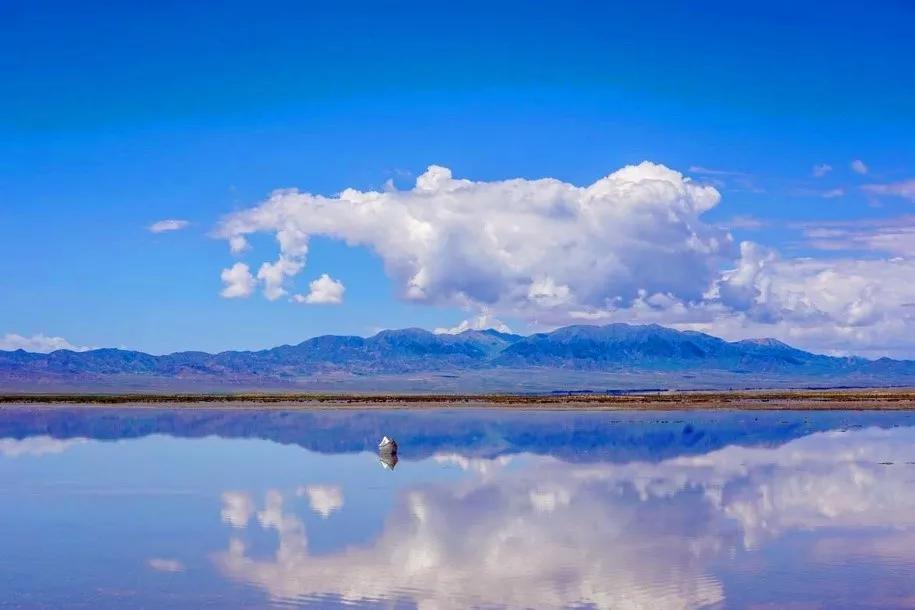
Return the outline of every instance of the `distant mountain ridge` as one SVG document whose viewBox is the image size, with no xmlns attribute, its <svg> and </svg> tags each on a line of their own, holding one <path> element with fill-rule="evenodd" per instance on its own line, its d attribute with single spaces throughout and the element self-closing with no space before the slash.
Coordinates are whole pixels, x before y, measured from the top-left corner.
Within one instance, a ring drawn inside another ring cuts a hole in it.
<svg viewBox="0 0 915 610">
<path fill-rule="evenodd" d="M 78 352 L 60 350 L 46 354 L 0 350 L 0 388 L 32 389 L 61 386 L 162 387 L 202 383 L 208 387 L 318 386 L 331 380 L 343 390 L 357 378 L 365 385 L 370 378 L 406 376 L 422 389 L 423 374 L 433 379 L 487 379 L 486 388 L 499 390 L 499 375 L 514 376 L 509 389 L 525 389 L 523 371 L 539 373 L 539 383 L 552 383 L 558 389 L 579 389 L 593 377 L 609 388 L 617 377 L 622 387 L 643 380 L 655 380 L 664 387 L 697 386 L 675 382 L 703 375 L 729 387 L 760 387 L 757 378 L 774 380 L 775 385 L 831 384 L 896 385 L 915 384 L 915 361 L 819 356 L 769 338 L 731 342 L 700 332 L 676 330 L 656 325 L 617 324 L 600 326 L 577 325 L 525 336 L 491 330 L 470 330 L 457 334 L 437 334 L 418 328 L 382 331 L 370 337 L 324 335 L 298 343 L 257 351 L 229 351 L 216 354 L 192 351 L 156 356 L 136 351 L 109 348 Z M 537 379 L 526 384 L 535 390 Z M 436 389 L 430 380 L 428 390 Z M 458 389 L 460 381 L 450 383 Z"/>
</svg>

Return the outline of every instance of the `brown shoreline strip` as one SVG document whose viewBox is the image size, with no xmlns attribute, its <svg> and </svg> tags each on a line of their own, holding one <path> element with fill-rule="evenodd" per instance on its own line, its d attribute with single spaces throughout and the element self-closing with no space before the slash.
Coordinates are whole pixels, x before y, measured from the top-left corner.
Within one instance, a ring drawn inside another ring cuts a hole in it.
<svg viewBox="0 0 915 610">
<path fill-rule="evenodd" d="M 602 394 L 558 393 L 545 395 L 523 394 L 472 394 L 460 395 L 438 394 L 360 394 L 276 393 L 188 394 L 22 393 L 0 395 L 0 405 L 24 404 L 43 405 L 61 404 L 94 406 L 121 405 L 132 407 L 166 405 L 189 408 L 208 406 L 311 408 L 431 408 L 486 407 L 580 409 L 757 409 L 862 410 L 915 410 L 915 389 L 887 389 L 821 390 L 774 390 L 699 392 L 662 392 L 623 394 Z"/>
</svg>

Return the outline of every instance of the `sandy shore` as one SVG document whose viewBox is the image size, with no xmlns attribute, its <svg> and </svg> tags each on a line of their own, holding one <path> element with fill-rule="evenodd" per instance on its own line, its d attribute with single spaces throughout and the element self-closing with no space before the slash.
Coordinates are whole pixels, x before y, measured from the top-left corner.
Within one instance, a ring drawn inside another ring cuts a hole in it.
<svg viewBox="0 0 915 610">
<path fill-rule="evenodd" d="M 618 410 L 688 410 L 692 409 L 791 410 L 915 410 L 915 389 L 907 388 L 883 389 L 710 392 L 667 392 L 617 395 L 595 394 L 507 395 L 284 394 L 18 394 L 0 395 L 0 407 L 16 405 L 120 406 L 132 408 L 156 407 L 193 408 L 209 407 L 255 409 L 333 409 L 410 408 L 417 409 L 452 408 L 583 409 Z"/>
</svg>

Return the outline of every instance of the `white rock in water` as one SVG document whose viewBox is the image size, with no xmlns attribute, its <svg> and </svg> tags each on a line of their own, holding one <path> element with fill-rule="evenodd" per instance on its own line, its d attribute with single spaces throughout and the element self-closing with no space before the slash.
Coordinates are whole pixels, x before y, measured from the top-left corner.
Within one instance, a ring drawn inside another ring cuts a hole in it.
<svg viewBox="0 0 915 610">
<path fill-rule="evenodd" d="M 392 454 L 397 452 L 397 444 L 394 440 L 384 436 L 379 445 L 379 451 L 386 453 L 392 453 Z"/>
<path fill-rule="evenodd" d="M 383 468 L 387 470 L 393 470 L 396 466 L 399 461 L 396 453 L 381 453 L 379 460 Z"/>
</svg>

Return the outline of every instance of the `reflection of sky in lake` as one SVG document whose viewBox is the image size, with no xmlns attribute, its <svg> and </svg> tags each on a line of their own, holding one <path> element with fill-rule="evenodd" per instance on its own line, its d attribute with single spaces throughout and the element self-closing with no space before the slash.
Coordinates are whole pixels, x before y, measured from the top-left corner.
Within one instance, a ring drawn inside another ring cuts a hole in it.
<svg viewBox="0 0 915 610">
<path fill-rule="evenodd" d="M 289 415 L 283 428 L 250 414 L 210 412 L 200 420 L 109 411 L 67 413 L 70 423 L 62 427 L 44 413 L 15 409 L 0 413 L 0 531 L 5 546 L 0 558 L 0 607 L 261 607 L 276 604 L 329 607 L 350 603 L 374 607 L 818 608 L 915 607 L 915 417 L 905 413 L 623 414 L 451 412 L 445 428 L 440 417 L 416 413 Z M 383 469 L 369 450 L 376 426 L 399 439 L 402 459 L 393 471 Z"/>
</svg>

